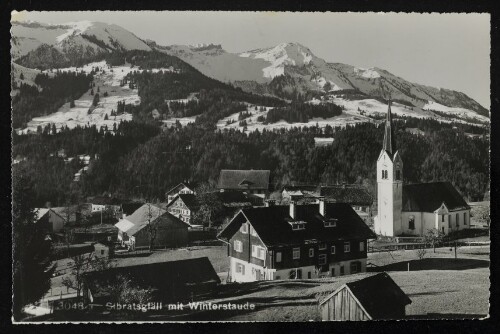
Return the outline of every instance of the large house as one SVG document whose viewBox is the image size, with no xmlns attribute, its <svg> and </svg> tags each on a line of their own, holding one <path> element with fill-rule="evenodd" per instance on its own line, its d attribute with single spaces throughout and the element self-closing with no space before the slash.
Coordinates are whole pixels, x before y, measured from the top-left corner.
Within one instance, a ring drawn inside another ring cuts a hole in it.
<svg viewBox="0 0 500 334">
<path fill-rule="evenodd" d="M 263 198 L 267 197 L 269 193 L 269 184 L 270 170 L 221 170 L 217 186 L 220 191 L 242 191 L 248 194 L 253 194 Z"/>
<path fill-rule="evenodd" d="M 151 233 L 155 234 L 153 247 L 177 247 L 186 246 L 188 242 L 188 229 L 189 225 L 166 211 L 154 205 L 147 203 L 142 206 L 131 215 L 122 219 L 114 226 L 118 228 L 118 241 L 124 246 L 134 249 L 138 247 L 145 247 L 149 246 Z M 154 228 L 153 233 L 150 229 L 150 227 Z"/>
<path fill-rule="evenodd" d="M 194 188 L 190 185 L 186 183 L 179 183 L 179 184 L 171 189 L 165 193 L 165 197 L 167 200 L 167 204 L 168 204 L 180 194 L 195 194 Z"/>
<path fill-rule="evenodd" d="M 403 162 L 400 154 L 397 149 L 392 122 L 391 110 L 389 102 L 382 150 L 377 161 L 377 179 L 378 211 L 374 226 L 377 234 L 390 237 L 405 235 L 424 235 L 428 230 L 435 229 L 445 234 L 470 227 L 470 208 L 463 198 L 450 182 L 438 182 L 404 185 L 403 180 Z"/>
<path fill-rule="evenodd" d="M 230 260 L 230 280 L 238 282 L 298 278 L 313 278 L 325 276 L 337 276 L 366 271 L 367 239 L 375 238 L 375 235 L 347 203 L 328 203 L 321 199 L 318 204 L 297 205 L 293 202 L 286 206 L 273 206 L 248 208 L 240 210 L 226 227 L 219 233 L 218 238 L 227 243 Z"/>
</svg>

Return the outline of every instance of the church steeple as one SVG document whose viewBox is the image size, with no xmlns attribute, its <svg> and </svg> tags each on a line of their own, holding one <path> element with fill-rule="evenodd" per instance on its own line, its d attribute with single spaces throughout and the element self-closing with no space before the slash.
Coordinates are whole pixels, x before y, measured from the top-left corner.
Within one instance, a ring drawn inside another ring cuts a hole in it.
<svg viewBox="0 0 500 334">
<path fill-rule="evenodd" d="M 388 104 L 388 108 L 386 121 L 385 126 L 385 131 L 383 145 L 383 150 L 389 152 L 392 156 L 396 151 L 396 146 L 393 128 L 392 125 L 391 103 L 391 101 L 389 98 Z"/>
</svg>

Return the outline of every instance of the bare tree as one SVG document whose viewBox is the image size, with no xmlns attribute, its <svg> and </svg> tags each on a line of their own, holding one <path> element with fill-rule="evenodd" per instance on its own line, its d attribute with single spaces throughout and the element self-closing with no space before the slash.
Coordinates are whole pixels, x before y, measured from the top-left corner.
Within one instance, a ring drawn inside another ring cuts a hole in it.
<svg viewBox="0 0 500 334">
<path fill-rule="evenodd" d="M 119 303 L 131 303 L 146 304 L 152 300 L 152 291 L 151 287 L 143 288 L 133 285 L 132 281 L 128 276 L 118 275 L 115 280 L 109 283 L 109 285 L 105 288 L 110 294 L 111 299 Z"/>
<path fill-rule="evenodd" d="M 158 229 L 158 225 L 157 221 L 160 216 L 160 209 L 152 204 L 148 203 L 147 202 L 144 217 L 147 223 L 146 226 L 146 230 L 148 234 L 149 242 L 149 251 L 153 251 L 154 245 L 157 235 Z"/>
<path fill-rule="evenodd" d="M 422 260 L 425 256 L 427 252 L 428 251 L 424 248 L 426 247 L 422 247 L 418 249 L 417 249 L 416 253 L 418 258 L 420 259 L 418 260 Z"/>
<path fill-rule="evenodd" d="M 425 244 L 428 245 L 432 245 L 433 249 L 433 251 L 435 254 L 436 246 L 442 243 L 443 242 L 444 234 L 437 229 L 429 229 L 425 235 L 424 236 Z"/>
</svg>

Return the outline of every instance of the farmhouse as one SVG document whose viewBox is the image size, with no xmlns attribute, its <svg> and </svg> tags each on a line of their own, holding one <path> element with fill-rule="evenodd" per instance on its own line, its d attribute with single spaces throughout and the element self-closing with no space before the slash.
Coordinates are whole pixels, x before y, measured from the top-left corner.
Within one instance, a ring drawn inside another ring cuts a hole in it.
<svg viewBox="0 0 500 334">
<path fill-rule="evenodd" d="M 175 198 L 180 194 L 195 194 L 194 188 L 190 185 L 186 183 L 180 183 L 165 193 L 165 197 L 167 200 L 167 204 L 168 204 Z"/>
<path fill-rule="evenodd" d="M 380 273 L 363 279 L 344 284 L 320 303 L 320 307 L 322 320 L 335 321 L 354 321 L 392 319 L 403 319 L 406 313 L 405 311 L 406 305 L 411 304 L 411 300 L 391 278 L 387 273 Z"/>
<path fill-rule="evenodd" d="M 438 182 L 404 185 L 403 180 L 403 162 L 400 154 L 397 149 L 392 122 L 391 110 L 389 101 L 383 146 L 377 161 L 377 188 L 378 212 L 374 224 L 375 232 L 380 235 L 391 237 L 405 235 L 423 235 L 430 229 L 435 229 L 445 234 L 470 227 L 470 208 L 463 198 L 450 182 Z"/>
<path fill-rule="evenodd" d="M 189 225 L 166 211 L 151 204 L 147 203 L 142 206 L 131 215 L 121 220 L 114 226 L 118 228 L 118 240 L 124 246 L 134 249 L 138 247 L 148 247 L 150 244 L 150 236 L 154 234 L 154 240 L 153 247 L 179 247 L 187 245 L 188 239 L 188 229 Z"/>
<path fill-rule="evenodd" d="M 227 243 L 230 260 L 230 280 L 240 282 L 262 280 L 312 278 L 343 275 L 366 271 L 367 239 L 375 238 L 375 235 L 347 203 L 326 203 L 324 199 L 320 199 L 319 204 L 298 205 L 293 202 L 286 206 L 272 206 L 248 208 L 240 210 L 226 227 L 219 233 L 218 238 Z"/>
<path fill-rule="evenodd" d="M 269 182 L 270 170 L 221 170 L 219 177 L 217 188 L 221 191 L 243 191 L 249 194 L 253 194 L 263 198 L 267 197 L 269 193 Z"/>
<path fill-rule="evenodd" d="M 90 272 L 84 274 L 84 280 L 83 297 L 87 302 L 96 303 L 105 303 L 110 301 L 110 285 L 116 284 L 118 276 L 123 276 L 130 279 L 132 286 L 136 286 L 142 289 L 151 289 L 153 300 L 159 302 L 187 301 L 194 297 L 212 292 L 221 281 L 207 257 L 196 258 L 174 261 L 144 264 L 131 266 L 115 267 L 106 270 Z"/>
</svg>

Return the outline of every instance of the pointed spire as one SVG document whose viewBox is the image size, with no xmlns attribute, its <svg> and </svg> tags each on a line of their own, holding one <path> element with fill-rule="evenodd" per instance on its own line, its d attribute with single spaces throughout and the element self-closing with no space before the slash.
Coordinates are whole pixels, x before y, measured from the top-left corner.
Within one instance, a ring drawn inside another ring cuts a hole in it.
<svg viewBox="0 0 500 334">
<path fill-rule="evenodd" d="M 388 104 L 387 119 L 386 117 L 385 131 L 383 145 L 383 149 L 391 154 L 395 153 L 396 149 L 396 145 L 395 140 L 392 124 L 391 104 L 391 100 L 389 98 Z"/>
</svg>

